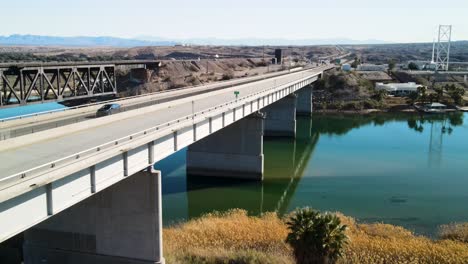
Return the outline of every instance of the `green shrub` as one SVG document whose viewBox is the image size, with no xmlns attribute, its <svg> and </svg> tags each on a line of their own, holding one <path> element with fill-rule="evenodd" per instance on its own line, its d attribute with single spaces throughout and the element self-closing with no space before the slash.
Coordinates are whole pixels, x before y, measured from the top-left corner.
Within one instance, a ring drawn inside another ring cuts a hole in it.
<svg viewBox="0 0 468 264">
<path fill-rule="evenodd" d="M 332 109 L 341 110 L 344 108 L 345 104 L 343 101 L 338 101 L 331 103 L 328 107 L 328 109 Z"/>
<path fill-rule="evenodd" d="M 381 108 L 382 104 L 376 101 L 377 100 L 370 99 L 366 99 L 363 103 L 363 108 L 366 109 L 377 109 Z"/>
<path fill-rule="evenodd" d="M 358 101 L 359 102 L 350 102 L 346 103 L 343 107 L 344 110 L 356 110 L 358 111 L 363 109 L 363 103 Z"/>
<path fill-rule="evenodd" d="M 341 220 L 336 215 L 327 213 L 323 214 L 309 208 L 303 208 L 295 211 L 286 223 L 290 231 L 285 241 L 292 246 L 297 263 L 304 264 L 334 263 L 342 256 L 344 247 L 348 240 L 347 234 L 345 234 L 347 226 L 341 224 Z"/>
<path fill-rule="evenodd" d="M 228 72 L 223 74 L 221 80 L 229 80 L 234 78 L 234 73 L 230 71 Z"/>
<path fill-rule="evenodd" d="M 269 64 L 264 60 L 261 61 L 256 63 L 256 66 L 259 67 L 265 67 Z"/>
<path fill-rule="evenodd" d="M 373 99 L 378 101 L 381 102 L 384 100 L 387 95 L 388 94 L 386 90 L 377 90 L 372 97 Z"/>
</svg>

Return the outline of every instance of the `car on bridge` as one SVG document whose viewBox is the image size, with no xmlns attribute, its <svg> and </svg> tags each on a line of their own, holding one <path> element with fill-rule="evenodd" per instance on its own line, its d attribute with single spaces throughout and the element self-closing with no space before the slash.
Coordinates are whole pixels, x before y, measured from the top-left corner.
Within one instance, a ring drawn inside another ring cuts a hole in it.
<svg viewBox="0 0 468 264">
<path fill-rule="evenodd" d="M 96 115 L 96 117 L 99 117 L 111 115 L 116 113 L 120 111 L 121 107 L 120 104 L 112 103 L 114 104 L 106 104 L 97 110 Z"/>
</svg>

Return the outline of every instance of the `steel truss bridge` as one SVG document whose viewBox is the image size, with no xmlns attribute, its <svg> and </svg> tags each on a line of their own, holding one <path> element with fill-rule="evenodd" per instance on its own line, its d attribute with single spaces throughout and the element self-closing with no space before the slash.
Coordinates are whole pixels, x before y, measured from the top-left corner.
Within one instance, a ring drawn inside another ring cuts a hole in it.
<svg viewBox="0 0 468 264">
<path fill-rule="evenodd" d="M 80 62 L 58 63 L 47 63 L 47 64 L 35 63 L 0 64 L 0 107 L 15 105 L 22 105 L 39 102 L 40 103 L 51 101 L 59 101 L 117 94 L 116 76 L 115 71 L 116 67 L 130 65 L 143 68 L 150 67 L 157 67 L 159 62 L 155 61 L 125 61 L 86 63 Z"/>
</svg>

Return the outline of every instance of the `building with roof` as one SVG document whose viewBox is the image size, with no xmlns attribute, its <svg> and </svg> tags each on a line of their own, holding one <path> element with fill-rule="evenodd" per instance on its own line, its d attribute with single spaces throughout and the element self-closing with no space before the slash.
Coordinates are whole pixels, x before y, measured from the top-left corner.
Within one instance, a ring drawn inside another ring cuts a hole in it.
<svg viewBox="0 0 468 264">
<path fill-rule="evenodd" d="M 376 90 L 386 90 L 388 94 L 394 95 L 397 96 L 405 96 L 410 94 L 413 92 L 417 92 L 418 88 L 424 86 L 414 83 L 415 82 L 401 83 L 389 83 L 385 84 L 378 82 L 380 83 L 376 83 Z"/>
<path fill-rule="evenodd" d="M 350 64 L 346 63 L 342 65 L 341 68 L 343 71 L 351 71 L 352 69 Z"/>
<path fill-rule="evenodd" d="M 360 64 L 362 65 L 358 65 L 357 68 L 358 71 L 387 71 L 388 69 L 388 65 L 384 65 L 370 64 Z"/>
</svg>

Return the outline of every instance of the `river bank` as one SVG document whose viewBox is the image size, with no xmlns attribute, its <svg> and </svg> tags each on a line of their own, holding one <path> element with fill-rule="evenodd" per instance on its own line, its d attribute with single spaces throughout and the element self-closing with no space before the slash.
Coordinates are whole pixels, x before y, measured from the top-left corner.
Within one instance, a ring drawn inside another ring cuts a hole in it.
<svg viewBox="0 0 468 264">
<path fill-rule="evenodd" d="M 235 209 L 222 213 L 211 213 L 185 223 L 164 229 L 164 244 L 165 256 L 168 263 L 288 263 L 295 263 L 292 250 L 285 240 L 289 231 L 285 223 L 286 217 L 281 218 L 273 213 L 266 213 L 260 216 L 249 216 L 245 210 Z M 388 224 L 376 223 L 359 223 L 353 218 L 337 213 L 342 222 L 348 226 L 346 233 L 349 238 L 349 242 L 345 249 L 343 257 L 337 263 L 353 263 L 374 264 L 383 263 L 387 264 L 400 263 L 465 263 L 468 258 L 468 224 L 440 226 L 438 238 L 434 239 L 416 235 L 403 227 Z"/>
<path fill-rule="evenodd" d="M 399 112 L 404 113 L 420 113 L 418 110 L 411 106 L 407 106 L 409 107 L 398 109 L 399 110 L 389 109 L 370 109 L 352 110 L 332 109 L 328 109 L 314 110 L 314 113 L 319 114 L 362 114 L 383 113 L 395 113 Z"/>
<path fill-rule="evenodd" d="M 354 72 L 347 72 L 336 70 L 325 72 L 323 78 L 317 81 L 314 85 L 314 94 L 313 98 L 314 112 L 319 113 L 329 113 L 333 112 L 344 113 L 354 113 L 363 114 L 377 112 L 419 112 L 415 106 L 432 103 L 439 102 L 445 105 L 452 111 L 463 110 L 463 107 L 468 103 L 467 98 L 463 96 L 465 92 L 464 88 L 457 83 L 442 83 L 432 84 L 419 80 L 426 86 L 421 86 L 417 92 L 410 93 L 405 96 L 398 96 L 390 95 L 387 91 L 375 89 L 375 82 L 367 78 L 365 74 Z M 398 82 L 397 79 L 392 82 Z"/>
</svg>

